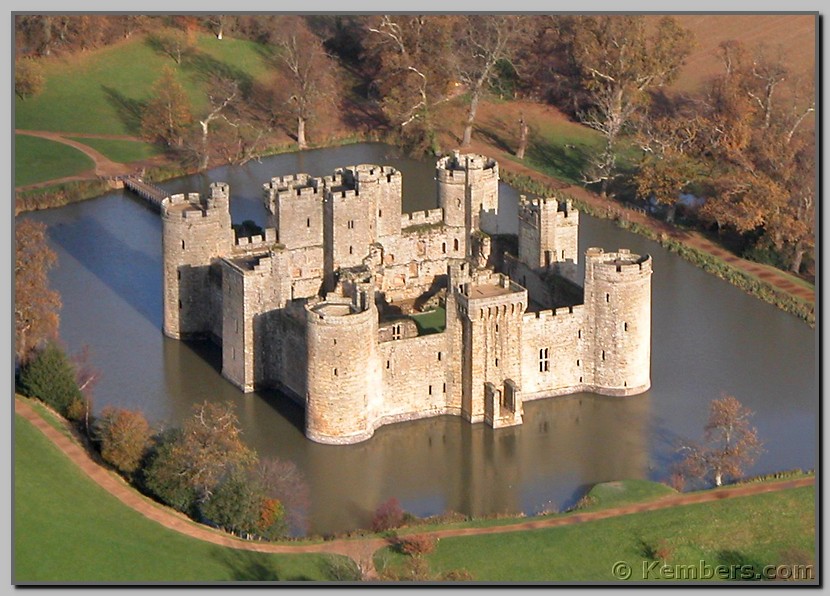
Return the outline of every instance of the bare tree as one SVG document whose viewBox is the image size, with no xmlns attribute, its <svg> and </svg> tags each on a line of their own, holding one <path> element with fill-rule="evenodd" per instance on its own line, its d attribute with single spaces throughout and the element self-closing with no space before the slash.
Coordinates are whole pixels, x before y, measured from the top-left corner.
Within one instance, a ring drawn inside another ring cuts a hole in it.
<svg viewBox="0 0 830 596">
<path fill-rule="evenodd" d="M 704 443 L 685 443 L 679 448 L 684 457 L 678 468 L 684 477 L 702 480 L 711 478 L 716 486 L 721 486 L 724 480 L 739 478 L 749 466 L 753 464 L 762 450 L 762 444 L 757 435 L 757 430 L 749 423 L 753 412 L 744 406 L 733 396 L 725 395 L 720 399 L 713 400 L 710 404 L 708 421 L 704 427 Z"/>
<path fill-rule="evenodd" d="M 309 30 L 304 20 L 300 17 L 282 17 L 278 31 L 274 36 L 274 43 L 277 49 L 276 55 L 282 76 L 278 81 L 276 90 L 279 97 L 295 118 L 297 140 L 299 149 L 307 149 L 306 126 L 326 105 L 332 103 L 335 94 L 334 63 L 326 52 L 321 39 Z"/>
<path fill-rule="evenodd" d="M 468 90 L 470 98 L 461 145 L 462 149 L 470 145 L 473 128 L 481 96 L 486 86 L 496 74 L 496 66 L 502 61 L 510 61 L 520 38 L 525 32 L 524 23 L 526 18 L 515 15 L 466 15 L 460 17 L 459 31 L 455 37 L 457 41 L 453 51 L 458 77 Z"/>
<path fill-rule="evenodd" d="M 593 161 L 591 170 L 585 174 L 585 183 L 601 183 L 601 195 L 606 196 L 610 179 L 615 175 L 617 144 L 620 136 L 646 97 L 646 91 L 671 83 L 691 48 L 691 34 L 679 26 L 672 17 L 662 18 L 653 32 L 647 31 L 645 17 L 639 16 L 604 15 L 576 17 L 570 47 L 571 58 L 579 71 L 588 98 L 589 108 L 580 113 L 580 120 L 601 133 L 606 141 L 601 153 Z"/>
<path fill-rule="evenodd" d="M 204 171 L 208 168 L 211 152 L 209 142 L 210 126 L 213 121 L 219 118 L 223 118 L 227 120 L 225 112 L 229 106 L 240 98 L 241 94 L 239 82 L 229 78 L 213 76 L 208 87 L 208 97 L 210 104 L 210 110 L 204 117 L 199 119 L 201 130 L 201 144 L 199 169 Z"/>
<path fill-rule="evenodd" d="M 380 99 L 381 108 L 385 116 L 407 141 L 411 149 L 426 150 L 433 144 L 434 128 L 431 118 L 431 110 L 435 104 L 446 99 L 452 76 L 451 48 L 453 17 L 445 15 L 383 15 L 369 19 L 367 26 L 368 35 L 365 41 L 367 64 L 374 71 L 372 87 Z"/>
</svg>

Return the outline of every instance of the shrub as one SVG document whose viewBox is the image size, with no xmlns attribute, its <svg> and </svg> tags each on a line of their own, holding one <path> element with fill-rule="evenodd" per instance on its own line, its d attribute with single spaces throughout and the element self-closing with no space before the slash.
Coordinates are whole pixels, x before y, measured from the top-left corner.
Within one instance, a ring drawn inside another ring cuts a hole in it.
<svg viewBox="0 0 830 596">
<path fill-rule="evenodd" d="M 401 526 L 404 519 L 404 513 L 397 498 L 393 497 L 380 505 L 376 510 L 372 519 L 372 530 L 376 532 L 384 532 Z"/>
<path fill-rule="evenodd" d="M 151 446 L 151 430 L 148 422 L 141 412 L 110 407 L 106 407 L 102 412 L 95 425 L 95 438 L 99 441 L 102 458 L 120 472 L 130 476 L 136 472 Z"/>
<path fill-rule="evenodd" d="M 54 409 L 63 416 L 67 416 L 73 402 L 83 401 L 83 396 L 77 385 L 74 368 L 66 355 L 55 343 L 49 343 L 35 359 L 25 365 L 21 370 L 19 380 L 20 391 L 25 395 L 39 399 Z"/>
<path fill-rule="evenodd" d="M 398 538 L 396 544 L 398 550 L 403 554 L 410 556 L 420 556 L 429 554 L 433 552 L 435 548 L 437 540 L 433 537 L 425 534 L 414 535 Z"/>
</svg>

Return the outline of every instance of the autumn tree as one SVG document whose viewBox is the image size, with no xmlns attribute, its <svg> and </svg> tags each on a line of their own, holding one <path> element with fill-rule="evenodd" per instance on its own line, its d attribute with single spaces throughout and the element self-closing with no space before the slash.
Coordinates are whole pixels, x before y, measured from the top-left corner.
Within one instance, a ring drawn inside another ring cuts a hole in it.
<svg viewBox="0 0 830 596">
<path fill-rule="evenodd" d="M 151 98 L 147 103 L 142 113 L 141 126 L 142 135 L 147 139 L 156 142 L 160 142 L 170 148 L 182 148 L 185 135 L 193 120 L 189 98 L 182 85 L 178 82 L 175 71 L 169 67 L 165 67 L 162 72 L 162 76 L 156 81 L 151 91 Z"/>
<path fill-rule="evenodd" d="M 131 477 L 138 470 L 152 443 L 152 430 L 147 420 L 141 412 L 117 408 L 109 406 L 103 410 L 95 421 L 94 436 L 99 443 L 103 460 L 110 464 L 123 474 Z"/>
<path fill-rule="evenodd" d="M 683 456 L 678 468 L 683 477 L 698 480 L 712 480 L 716 486 L 721 486 L 725 479 L 736 479 L 741 477 L 747 468 L 753 464 L 762 450 L 762 444 L 757 435 L 757 431 L 750 422 L 753 412 L 744 406 L 733 396 L 725 395 L 720 399 L 713 400 L 710 404 L 708 421 L 704 427 L 704 439 L 702 443 L 688 442 L 681 445 L 680 451 Z"/>
<path fill-rule="evenodd" d="M 15 329 L 16 357 L 19 363 L 24 363 L 32 356 L 32 351 L 47 341 L 57 338 L 61 303 L 59 293 L 49 288 L 48 273 L 58 259 L 46 242 L 46 226 L 31 219 L 22 219 L 15 225 Z"/>
<path fill-rule="evenodd" d="M 796 272 L 800 270 L 804 253 L 811 253 L 814 247 L 815 203 L 815 129 L 808 125 L 815 110 L 815 94 L 812 76 L 793 73 L 780 55 L 761 45 L 751 52 L 738 42 L 723 42 L 719 49 L 724 72 L 713 80 L 707 98 L 709 129 L 709 156 L 718 166 L 711 177 L 711 193 L 700 212 L 703 217 L 716 222 L 719 230 L 727 226 L 745 237 L 758 239 L 747 243 L 772 250 L 782 257 L 782 265 Z"/>
<path fill-rule="evenodd" d="M 381 15 L 369 19 L 366 25 L 367 34 L 364 45 L 366 63 L 371 72 L 372 90 L 380 100 L 380 106 L 386 118 L 399 134 L 408 148 L 414 152 L 435 150 L 435 135 L 432 111 L 436 103 L 445 99 L 453 79 L 452 68 L 452 15 Z"/>
<path fill-rule="evenodd" d="M 145 485 L 164 502 L 180 510 L 194 514 L 199 505 L 208 501 L 219 483 L 225 475 L 235 468 L 245 469 L 253 463 L 256 457 L 255 452 L 243 444 L 240 437 L 241 431 L 231 403 L 217 404 L 205 402 L 194 407 L 194 415 L 185 422 L 180 430 L 173 430 L 163 439 L 145 473 Z"/>
<path fill-rule="evenodd" d="M 468 91 L 469 101 L 461 144 L 462 149 L 470 145 L 474 123 L 482 94 L 497 73 L 497 64 L 511 61 L 520 39 L 526 32 L 525 17 L 516 15 L 493 15 L 478 14 L 460 16 L 452 52 L 455 64 L 455 72 Z"/>
<path fill-rule="evenodd" d="M 296 125 L 296 136 L 299 149 L 307 148 L 306 127 L 328 105 L 333 105 L 335 93 L 335 64 L 326 52 L 321 39 L 309 30 L 304 19 L 297 16 L 286 16 L 281 19 L 279 26 L 272 37 L 275 50 L 275 62 L 279 75 L 274 89 L 278 101 L 292 116 Z"/>
<path fill-rule="evenodd" d="M 668 207 L 666 220 L 673 223 L 680 194 L 686 191 L 709 171 L 700 155 L 705 145 L 705 126 L 694 106 L 680 104 L 663 107 L 661 112 L 645 112 L 637 122 L 636 140 L 642 150 L 643 154 L 633 179 L 639 196 Z"/>
<path fill-rule="evenodd" d="M 569 46 L 570 56 L 586 93 L 588 107 L 579 114 L 581 121 L 601 133 L 605 141 L 604 147 L 585 173 L 585 183 L 599 183 L 601 194 L 605 197 L 610 182 L 616 171 L 617 148 L 620 137 L 635 115 L 648 98 L 647 92 L 672 82 L 691 47 L 691 34 L 677 24 L 673 17 L 665 17 L 650 31 L 643 16 L 602 15 L 574 17 Z"/>
<path fill-rule="evenodd" d="M 32 58 L 17 58 L 15 61 L 15 93 L 21 100 L 39 94 L 43 88 L 45 79 L 40 64 Z"/>
</svg>

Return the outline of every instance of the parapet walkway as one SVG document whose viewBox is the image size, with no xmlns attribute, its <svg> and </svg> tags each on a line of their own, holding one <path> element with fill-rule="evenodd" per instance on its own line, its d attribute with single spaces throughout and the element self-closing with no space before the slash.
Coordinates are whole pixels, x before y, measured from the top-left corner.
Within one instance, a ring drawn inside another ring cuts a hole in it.
<svg viewBox="0 0 830 596">
<path fill-rule="evenodd" d="M 114 473 L 95 462 L 83 448 L 50 425 L 23 400 L 15 398 L 15 411 L 34 425 L 95 482 L 129 507 L 167 528 L 188 536 L 214 544 L 234 549 L 277 554 L 324 553 L 343 555 L 352 558 L 364 573 L 365 580 L 379 579 L 373 563 L 373 554 L 379 549 L 388 545 L 388 541 L 381 538 L 360 538 L 301 544 L 276 544 L 265 542 L 245 541 L 192 521 L 183 515 L 140 494 Z M 512 524 L 477 528 L 453 528 L 422 533 L 438 539 L 442 538 L 534 530 L 565 526 L 624 515 L 698 503 L 702 503 L 814 485 L 814 477 L 745 485 L 702 492 L 673 495 L 650 501 L 584 513 L 524 521 Z"/>
</svg>

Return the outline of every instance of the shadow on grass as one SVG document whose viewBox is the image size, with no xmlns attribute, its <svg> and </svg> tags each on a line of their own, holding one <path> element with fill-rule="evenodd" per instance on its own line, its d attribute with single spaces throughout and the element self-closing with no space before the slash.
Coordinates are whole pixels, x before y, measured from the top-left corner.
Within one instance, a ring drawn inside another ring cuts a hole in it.
<svg viewBox="0 0 830 596">
<path fill-rule="evenodd" d="M 314 578 L 302 574 L 294 576 L 284 573 L 272 558 L 262 554 L 249 551 L 226 549 L 217 549 L 213 557 L 230 571 L 230 580 L 235 581 L 269 582 L 284 581 L 314 581 Z"/>
<path fill-rule="evenodd" d="M 527 153 L 527 160 L 544 172 L 576 185 L 580 182 L 582 173 L 588 166 L 589 154 L 584 146 L 572 144 L 560 145 L 538 137 L 530 142 Z"/>
<path fill-rule="evenodd" d="M 762 574 L 766 563 L 751 559 L 746 554 L 739 551 L 729 549 L 717 551 L 715 565 L 724 566 L 728 573 L 726 577 L 720 574 L 717 579 L 733 581 L 759 581 L 772 578 L 764 578 Z"/>
<path fill-rule="evenodd" d="M 146 102 L 127 97 L 118 90 L 112 87 L 102 85 L 102 89 L 111 105 L 115 108 L 118 115 L 124 124 L 126 129 L 132 134 L 139 134 L 141 129 L 141 121 L 143 112 L 146 106 Z"/>
<path fill-rule="evenodd" d="M 202 80 L 209 84 L 217 79 L 227 81 L 233 81 L 237 83 L 243 94 L 248 95 L 252 90 L 254 81 L 248 73 L 238 68 L 221 61 L 205 53 L 193 51 L 189 54 L 183 62 L 183 65 L 187 68 L 195 71 Z"/>
</svg>

